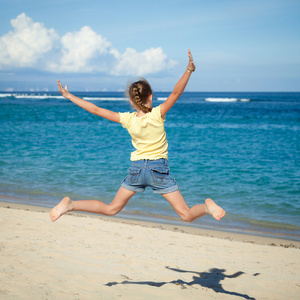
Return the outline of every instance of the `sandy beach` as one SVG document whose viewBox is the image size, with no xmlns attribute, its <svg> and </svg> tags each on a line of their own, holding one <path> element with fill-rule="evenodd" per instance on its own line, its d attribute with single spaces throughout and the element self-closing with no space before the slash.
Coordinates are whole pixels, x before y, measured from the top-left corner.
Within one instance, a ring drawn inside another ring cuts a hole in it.
<svg viewBox="0 0 300 300">
<path fill-rule="evenodd" d="M 74 213 L 66 215 L 53 224 L 47 215 L 51 209 L 7 203 L 0 203 L 0 225 L 1 229 L 0 250 L 0 299 L 169 299 L 245 299 L 299 299 L 300 289 L 300 242 L 213 231 L 185 227 L 101 217 Z"/>
</svg>

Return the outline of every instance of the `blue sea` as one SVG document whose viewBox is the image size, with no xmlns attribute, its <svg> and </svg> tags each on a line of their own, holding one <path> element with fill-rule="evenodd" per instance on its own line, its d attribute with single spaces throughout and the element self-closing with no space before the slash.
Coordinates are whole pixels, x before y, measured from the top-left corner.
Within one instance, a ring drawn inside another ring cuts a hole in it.
<svg viewBox="0 0 300 300">
<path fill-rule="evenodd" d="M 226 217 L 219 222 L 207 216 L 187 225 L 199 227 L 253 234 L 268 235 L 300 240 L 300 93 L 241 93 L 185 92 L 168 114 L 165 124 L 169 146 L 169 166 L 189 206 L 202 202 L 208 197 L 213 199 L 227 211 Z M 62 97 L 57 92 L 37 93 L 26 92 L 22 93 L 0 93 L 0 135 L 1 141 L 0 172 L 0 189 L 1 201 L 52 207 L 67 195 L 74 199 L 98 199 L 108 203 L 112 200 L 127 172 L 130 162 L 130 154 L 133 150 L 129 134 L 120 124 L 114 123 L 88 113 Z M 170 206 L 160 195 L 154 195 L 150 188 L 143 193 L 135 195 L 119 216 L 127 218 L 155 221 L 178 224 L 179 219 Z M 122 112 L 133 110 L 122 92 L 79 92 L 74 94 L 107 109 Z M 154 107 L 166 99 L 168 93 L 156 92 L 154 96 Z"/>
</svg>

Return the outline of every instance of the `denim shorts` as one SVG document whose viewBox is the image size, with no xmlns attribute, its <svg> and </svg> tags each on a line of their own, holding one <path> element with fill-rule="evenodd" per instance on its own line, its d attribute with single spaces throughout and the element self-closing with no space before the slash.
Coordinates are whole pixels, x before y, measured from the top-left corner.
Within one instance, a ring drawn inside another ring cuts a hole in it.
<svg viewBox="0 0 300 300">
<path fill-rule="evenodd" d="M 170 171 L 168 165 L 168 160 L 162 158 L 155 160 L 141 160 L 133 161 L 131 166 L 128 170 L 129 173 L 122 183 L 121 186 L 128 190 L 136 192 L 143 192 L 147 186 L 152 188 L 154 193 L 163 194 L 170 193 L 180 189 L 174 178 L 170 175 Z"/>
</svg>

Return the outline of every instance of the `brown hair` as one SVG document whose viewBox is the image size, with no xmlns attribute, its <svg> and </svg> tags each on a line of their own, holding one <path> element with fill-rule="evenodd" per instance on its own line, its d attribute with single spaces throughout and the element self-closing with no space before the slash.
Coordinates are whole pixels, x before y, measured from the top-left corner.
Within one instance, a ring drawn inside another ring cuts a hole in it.
<svg viewBox="0 0 300 300">
<path fill-rule="evenodd" d="M 152 108 L 145 106 L 149 98 L 149 96 L 153 94 L 152 89 L 149 83 L 144 79 L 142 79 L 138 81 L 133 83 L 129 86 L 127 94 L 133 103 L 144 112 L 151 112 Z"/>
</svg>

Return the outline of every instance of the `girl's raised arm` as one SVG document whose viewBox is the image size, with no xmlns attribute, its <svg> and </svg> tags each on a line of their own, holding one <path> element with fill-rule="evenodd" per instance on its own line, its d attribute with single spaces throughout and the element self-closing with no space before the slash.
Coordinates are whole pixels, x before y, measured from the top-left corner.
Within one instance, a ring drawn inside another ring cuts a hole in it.
<svg viewBox="0 0 300 300">
<path fill-rule="evenodd" d="M 196 68 L 194 64 L 192 55 L 190 50 L 188 50 L 189 62 L 188 66 L 185 72 L 175 86 L 172 93 L 169 96 L 166 101 L 162 104 L 161 108 L 161 112 L 162 118 L 164 118 L 166 114 L 172 107 L 181 95 L 183 92 L 188 82 L 192 72 L 194 72 Z"/>
<path fill-rule="evenodd" d="M 66 84 L 65 88 L 63 87 L 59 80 L 57 81 L 58 87 L 60 92 L 64 98 L 68 99 L 77 105 L 91 113 L 107 119 L 114 122 L 120 122 L 120 118 L 119 113 L 114 112 L 103 108 L 101 108 L 89 102 L 79 98 L 68 92 L 67 86 Z"/>
</svg>

